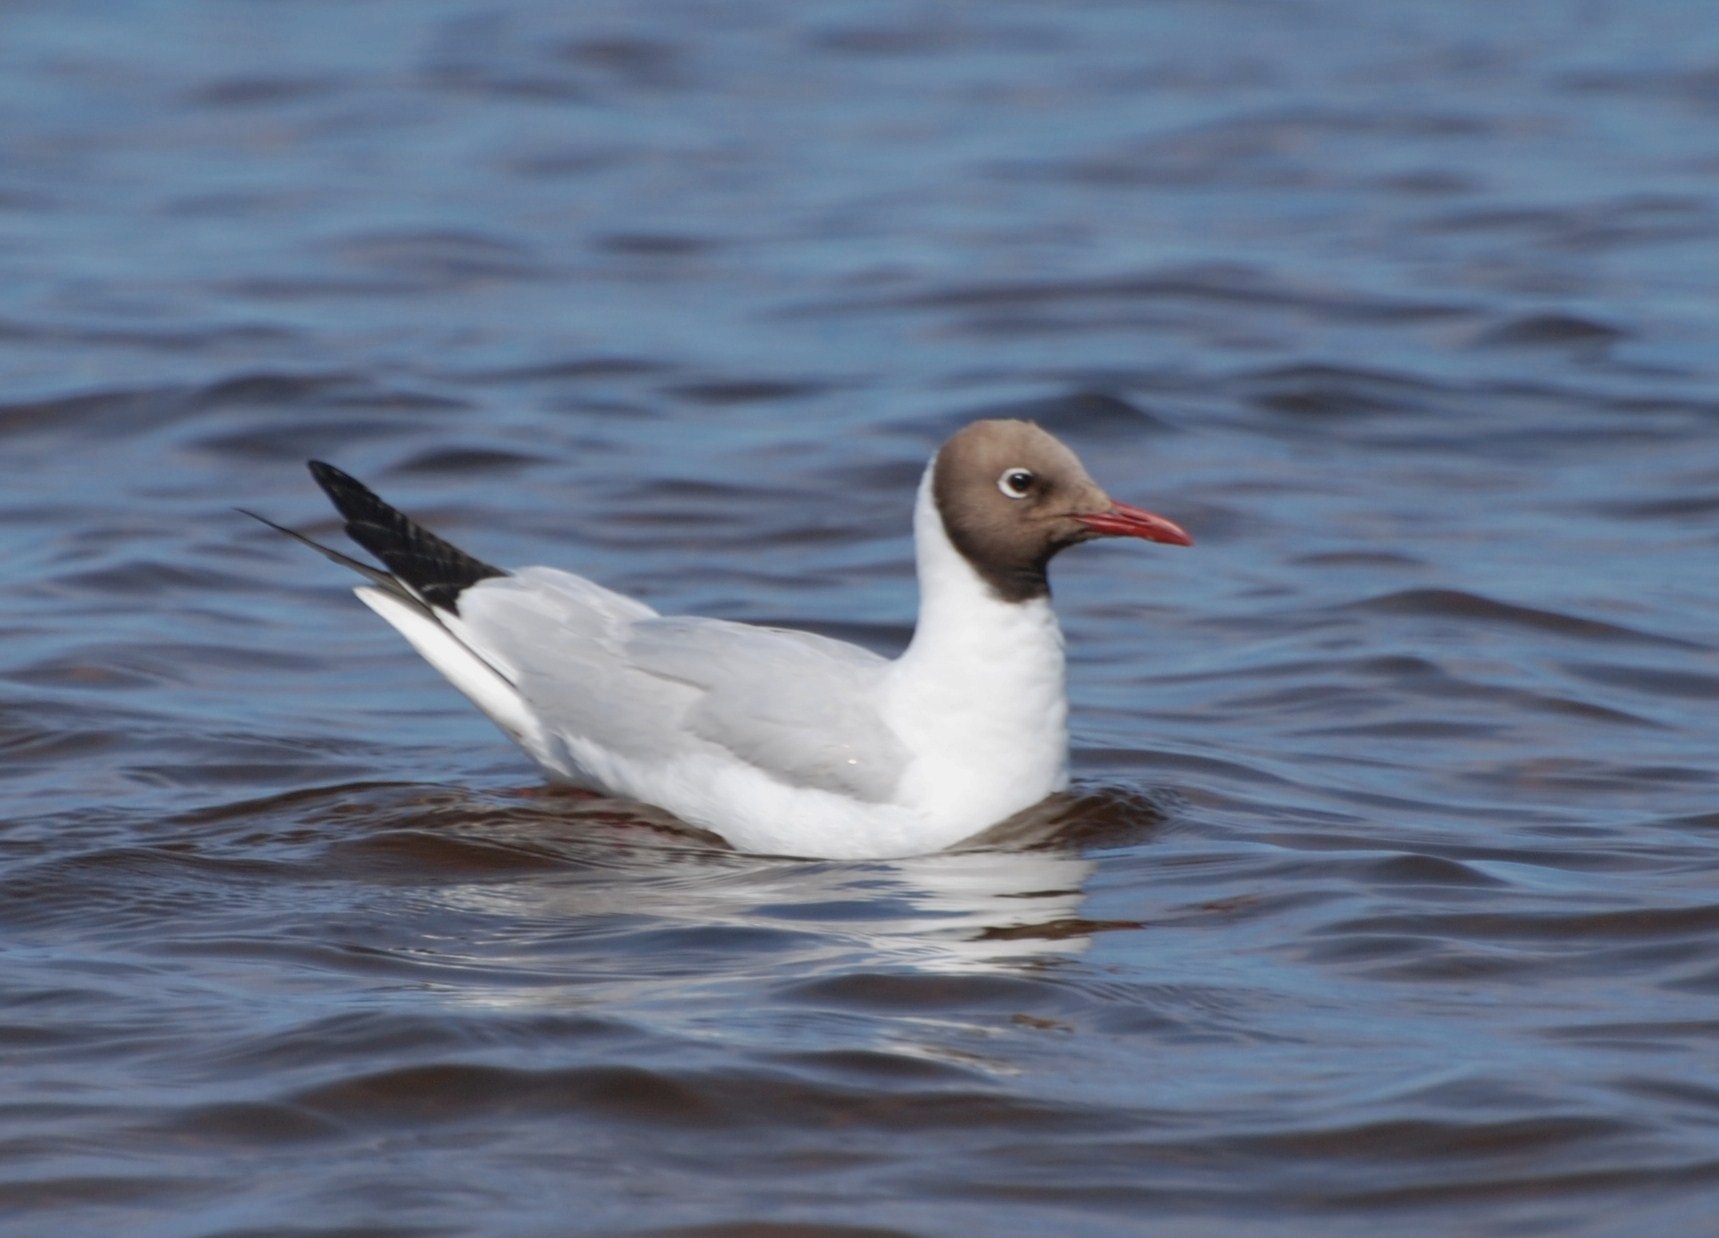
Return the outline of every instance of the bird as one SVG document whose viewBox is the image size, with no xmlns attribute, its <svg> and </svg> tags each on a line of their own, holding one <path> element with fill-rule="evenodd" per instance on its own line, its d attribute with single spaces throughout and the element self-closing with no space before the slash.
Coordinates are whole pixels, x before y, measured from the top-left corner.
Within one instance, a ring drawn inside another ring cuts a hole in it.
<svg viewBox="0 0 1719 1238">
<path fill-rule="evenodd" d="M 255 518 L 366 577 L 354 592 L 535 761 L 550 781 L 656 806 L 746 852 L 807 858 L 882 859 L 944 851 L 1064 790 L 1069 780 L 1064 639 L 1051 604 L 1047 565 L 1063 549 L 1094 539 L 1120 537 L 1191 547 L 1191 535 L 1165 517 L 1111 499 L 1068 446 L 1030 420 L 971 421 L 942 444 L 923 471 L 912 513 L 920 608 L 911 640 L 895 659 L 820 634 L 705 617 L 670 615 L 574 573 L 550 567 L 497 568 L 444 541 L 330 463 L 309 461 L 310 472 L 344 520 L 345 533 L 383 565 L 369 564 L 250 511 Z"/>
</svg>

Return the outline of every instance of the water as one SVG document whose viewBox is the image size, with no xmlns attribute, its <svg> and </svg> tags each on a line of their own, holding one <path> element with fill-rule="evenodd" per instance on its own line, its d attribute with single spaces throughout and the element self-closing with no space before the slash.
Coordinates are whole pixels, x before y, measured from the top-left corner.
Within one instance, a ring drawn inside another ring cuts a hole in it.
<svg viewBox="0 0 1719 1238">
<path fill-rule="evenodd" d="M 0 546 L 7 568 L 0 600 L 0 1204 L 8 1234 L 819 1234 L 1704 1233 L 1719 1205 L 1719 707 L 1719 15 L 1693 3 L 1185 4 L 207 3 L 9 5 L 0 57 Z M 892 650 L 912 623 L 909 499 L 925 454 L 955 425 L 998 411 L 1035 416 L 1073 443 L 1113 492 L 1187 524 L 1196 550 L 1106 544 L 1059 559 L 1055 580 L 1070 645 L 1077 793 L 1032 830 L 980 849 L 891 863 L 792 862 L 727 853 L 634 806 L 545 793 L 523 759 L 349 596 L 338 571 L 232 512 L 239 505 L 334 536 L 302 459 L 329 457 L 487 561 L 571 566 L 668 609 L 799 625 Z"/>
</svg>

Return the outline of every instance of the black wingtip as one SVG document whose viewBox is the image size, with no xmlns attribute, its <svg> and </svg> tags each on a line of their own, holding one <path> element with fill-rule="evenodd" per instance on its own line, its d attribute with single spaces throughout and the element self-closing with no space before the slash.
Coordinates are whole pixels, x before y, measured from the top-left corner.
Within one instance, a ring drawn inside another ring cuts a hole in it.
<svg viewBox="0 0 1719 1238">
<path fill-rule="evenodd" d="M 458 613 L 457 598 L 463 590 L 482 580 L 507 575 L 505 571 L 472 557 L 410 519 L 345 472 L 323 461 L 311 460 L 306 467 L 346 521 L 345 531 L 355 542 L 378 557 L 392 573 L 432 605 Z"/>
<path fill-rule="evenodd" d="M 309 460 L 307 467 L 313 478 L 341 513 L 349 519 L 358 519 L 362 514 L 373 512 L 379 508 L 395 511 L 364 484 L 345 472 L 323 461 Z"/>
</svg>

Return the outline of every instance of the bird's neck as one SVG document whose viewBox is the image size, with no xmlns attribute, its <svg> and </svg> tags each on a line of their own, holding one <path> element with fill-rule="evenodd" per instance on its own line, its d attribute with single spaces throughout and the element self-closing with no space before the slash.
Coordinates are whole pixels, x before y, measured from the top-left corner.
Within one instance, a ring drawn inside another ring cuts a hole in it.
<svg viewBox="0 0 1719 1238">
<path fill-rule="evenodd" d="M 1002 600 L 949 541 L 933 499 L 928 471 L 915 508 L 915 538 L 920 594 L 919 620 L 911 643 L 892 669 L 892 725 L 921 750 L 938 752 L 945 784 L 964 784 L 973 797 L 1026 801 L 1006 806 L 1008 813 L 1027 806 L 1066 783 L 1067 717 L 1063 639 L 1048 597 L 1015 602 Z"/>
<path fill-rule="evenodd" d="M 1008 674 L 1009 665 L 992 665 L 993 660 L 1007 655 L 1009 664 L 1054 664 L 1060 687 L 1064 645 L 1048 596 L 1008 602 L 982 577 L 949 539 L 933 496 L 930 467 L 920 485 L 915 511 L 914 526 L 920 606 L 915 635 L 903 659 L 933 658 L 945 665 L 979 662 L 986 665 L 988 674 Z"/>
</svg>

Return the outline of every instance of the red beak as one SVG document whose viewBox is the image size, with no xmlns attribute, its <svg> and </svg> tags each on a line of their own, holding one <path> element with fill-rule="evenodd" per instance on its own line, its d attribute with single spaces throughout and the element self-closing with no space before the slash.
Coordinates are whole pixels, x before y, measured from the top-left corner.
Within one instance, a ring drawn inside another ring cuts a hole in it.
<svg viewBox="0 0 1719 1238">
<path fill-rule="evenodd" d="M 1074 518 L 1095 532 L 1105 536 L 1129 536 L 1155 542 L 1191 547 L 1193 540 L 1190 535 L 1174 522 L 1150 512 L 1117 502 L 1107 511 L 1087 514 L 1077 514 Z"/>
</svg>

